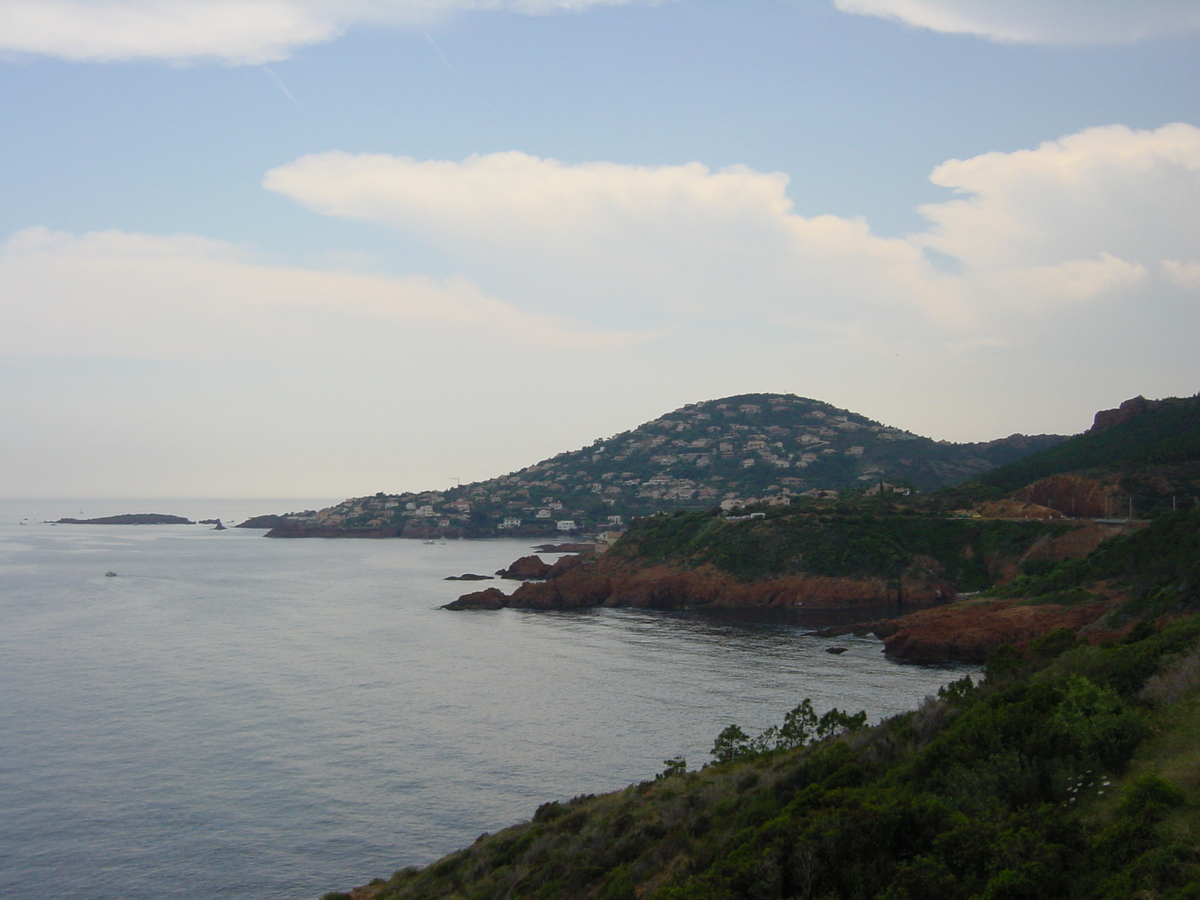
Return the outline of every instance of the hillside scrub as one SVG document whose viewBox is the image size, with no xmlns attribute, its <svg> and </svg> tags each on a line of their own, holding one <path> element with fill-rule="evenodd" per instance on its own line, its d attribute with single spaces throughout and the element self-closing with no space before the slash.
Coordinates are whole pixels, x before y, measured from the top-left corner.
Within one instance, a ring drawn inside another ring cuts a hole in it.
<svg viewBox="0 0 1200 900">
<path fill-rule="evenodd" d="M 651 563 L 668 562 L 694 567 L 708 565 L 743 580 L 801 573 L 835 577 L 874 577 L 896 580 L 915 566 L 935 567 L 938 575 L 965 592 L 990 587 L 996 582 L 995 562 L 1000 559 L 1017 559 L 1041 537 L 1063 534 L 1071 525 L 1040 521 L 980 520 L 910 515 L 875 515 L 868 506 L 858 506 L 843 514 L 780 508 L 759 519 L 730 520 L 707 512 L 657 516 L 635 521 L 621 543 L 621 554 Z"/>
<path fill-rule="evenodd" d="M 1102 430 L 1089 431 L 1022 459 L 1014 461 L 977 477 L 963 487 L 968 491 L 974 486 L 992 494 L 1006 493 L 1054 474 L 1101 469 L 1107 471 L 1134 471 L 1148 467 L 1188 463 L 1200 459 L 1200 396 L 1186 398 L 1169 398 L 1149 404 L 1151 408 L 1121 423 Z"/>
<path fill-rule="evenodd" d="M 1200 511 L 1166 513 L 1138 532 L 1109 539 L 1085 558 L 1061 561 L 1040 574 L 1032 574 L 1016 579 L 999 591 L 1000 595 L 1063 603 L 1063 597 L 1090 598 L 1085 588 L 1098 582 L 1107 582 L 1110 589 L 1128 593 L 1128 599 L 1119 610 L 1120 618 L 1200 611 Z"/>
<path fill-rule="evenodd" d="M 1027 657 L 998 653 L 979 685 L 968 678 L 949 686 L 914 710 L 870 728 L 838 727 L 822 738 L 801 703 L 805 737 L 798 745 L 771 740 L 717 741 L 713 764 L 688 772 L 673 759 L 661 776 L 612 794 L 544 804 L 529 822 L 506 829 L 423 869 L 407 868 L 360 891 L 374 900 L 534 898 L 595 898 L 599 900 L 724 900 L 728 898 L 880 898 L 884 900 L 957 900 L 961 898 L 1197 898 L 1200 881 L 1199 783 L 1186 761 L 1194 759 L 1198 703 L 1196 678 L 1168 697 L 1161 689 L 1162 678 L 1179 680 L 1180 663 L 1200 642 L 1200 617 L 1189 616 L 1163 628 L 1148 627 L 1121 644 L 1102 648 L 1049 641 Z M 786 721 L 772 733 L 776 738 L 789 729 Z"/>
</svg>

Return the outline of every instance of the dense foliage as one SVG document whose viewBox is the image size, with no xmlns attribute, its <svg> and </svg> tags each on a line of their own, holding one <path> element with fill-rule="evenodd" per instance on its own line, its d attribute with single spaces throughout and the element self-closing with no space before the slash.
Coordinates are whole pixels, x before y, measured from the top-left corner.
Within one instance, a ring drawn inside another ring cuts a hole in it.
<svg viewBox="0 0 1200 900">
<path fill-rule="evenodd" d="M 1081 592 L 1088 584 L 1105 580 L 1129 593 L 1129 599 L 1122 608 L 1123 615 L 1157 615 L 1200 610 L 1200 511 L 1166 513 L 1142 530 L 1106 541 L 1087 557 L 1060 562 L 1046 573 L 1019 578 L 1004 588 L 1003 594 L 1016 597 L 1051 598 L 1058 602 Z"/>
<path fill-rule="evenodd" d="M 826 723 L 837 736 L 821 738 L 811 706 L 802 705 L 767 739 L 753 741 L 727 729 L 713 749 L 717 762 L 687 773 L 676 759 L 660 777 L 614 794 L 543 805 L 531 822 L 498 833 L 423 870 L 407 869 L 373 885 L 379 900 L 430 898 L 596 898 L 600 900 L 724 900 L 728 898 L 881 898 L 891 900 L 1118 898 L 1141 897 L 1175 900 L 1200 897 L 1200 863 L 1196 781 L 1200 618 L 1189 616 L 1163 629 L 1143 628 L 1123 644 L 1107 647 L 1072 646 L 1073 641 L 1046 641 L 1028 660 L 1001 653 L 980 686 L 965 678 L 914 711 L 869 729 L 855 729 L 847 716 Z"/>
<path fill-rule="evenodd" d="M 728 519 L 708 513 L 685 513 L 641 519 L 633 524 L 623 542 L 626 551 L 650 562 L 666 561 L 695 566 L 710 564 L 724 572 L 745 579 L 802 572 L 833 577 L 880 577 L 894 580 L 917 565 L 933 566 L 940 576 L 966 591 L 990 587 L 995 579 L 990 564 L 1000 557 L 1017 558 L 1042 536 L 1063 533 L 1070 525 L 1032 520 L 977 520 L 915 515 L 875 515 L 866 502 L 841 514 L 832 511 L 810 512 L 800 508 L 778 508 L 759 518 Z"/>
<path fill-rule="evenodd" d="M 973 480 L 972 484 L 996 494 L 1005 493 L 1054 474 L 1099 469 L 1110 471 L 1131 471 L 1150 466 L 1184 463 L 1200 459 L 1200 396 L 1188 398 L 1169 398 L 1158 402 L 1156 406 L 1125 422 L 1102 431 L 1089 431 L 1046 449 L 994 469 Z"/>
</svg>

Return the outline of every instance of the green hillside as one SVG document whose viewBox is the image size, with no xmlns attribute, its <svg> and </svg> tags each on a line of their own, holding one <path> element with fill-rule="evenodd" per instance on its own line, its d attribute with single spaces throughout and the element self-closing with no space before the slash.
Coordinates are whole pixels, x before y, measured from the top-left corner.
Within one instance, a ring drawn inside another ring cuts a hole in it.
<svg viewBox="0 0 1200 900">
<path fill-rule="evenodd" d="M 1118 614 L 1120 618 L 1149 617 L 1200 612 L 1200 510 L 1163 513 L 1145 530 L 1109 539 L 1084 558 L 1061 561 L 1047 571 L 1014 580 L 1004 588 L 1003 595 L 1040 600 L 1052 599 L 1060 602 L 1092 583 L 1104 581 L 1128 595 Z"/>
<path fill-rule="evenodd" d="M 959 591 L 981 590 L 995 584 L 994 564 L 1000 559 L 1018 559 L 1040 538 L 1065 533 L 1071 525 L 1037 520 L 981 520 L 907 514 L 881 514 L 880 504 L 870 502 L 839 511 L 828 507 L 818 512 L 804 507 L 770 508 L 761 518 L 733 520 L 707 513 L 682 513 L 638 519 L 611 553 L 616 558 L 628 556 L 649 563 L 667 562 L 690 568 L 709 565 L 743 580 L 804 573 L 832 577 L 875 577 L 895 580 L 915 566 L 931 567 Z"/>
<path fill-rule="evenodd" d="M 866 729 L 859 718 L 833 710 L 820 717 L 804 701 L 780 725 L 754 737 L 732 725 L 715 738 L 710 765 L 690 772 L 684 759 L 667 760 L 663 774 L 617 793 L 544 804 L 529 821 L 498 832 L 424 869 L 407 868 L 354 893 L 364 900 L 494 900 L 500 898 L 627 900 L 852 900 L 1128 900 L 1193 900 L 1200 895 L 1200 670 L 1200 618 L 1192 616 L 1162 629 L 1144 628 L 1119 645 L 1092 648 L 1056 638 L 1035 646 L 1027 659 L 997 655 L 980 686 L 965 678 L 906 714 Z"/>
<path fill-rule="evenodd" d="M 748 394 L 688 405 L 633 429 L 499 477 L 446 490 L 358 497 L 310 515 L 291 516 L 275 534 L 289 536 L 359 532 L 376 536 L 490 536 L 498 533 L 538 537 L 558 532 L 558 522 L 573 522 L 576 530 L 600 529 L 654 512 L 736 505 L 768 500 L 779 503 L 814 492 L 860 492 L 881 482 L 927 491 L 954 484 L 1063 440 L 1059 435 L 1013 436 L 992 442 L 968 444 L 938 442 L 827 404 L 786 394 Z"/>
<path fill-rule="evenodd" d="M 997 493 L 1005 493 L 1051 475 L 1069 472 L 1082 472 L 1100 475 L 1114 473 L 1129 476 L 1156 467 L 1170 470 L 1200 460 L 1200 395 L 1188 398 L 1172 398 L 1148 402 L 1149 407 L 1128 420 L 1107 428 L 1094 429 L 978 476 L 973 483 Z"/>
</svg>

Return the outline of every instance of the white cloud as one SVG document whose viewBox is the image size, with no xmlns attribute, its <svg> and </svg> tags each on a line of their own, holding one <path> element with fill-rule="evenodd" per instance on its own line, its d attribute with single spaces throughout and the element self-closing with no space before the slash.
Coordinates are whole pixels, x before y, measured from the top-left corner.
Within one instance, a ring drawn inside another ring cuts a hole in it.
<svg viewBox="0 0 1200 900">
<path fill-rule="evenodd" d="M 570 351 L 603 351 L 624 348 L 653 336 L 647 333 L 600 331 L 551 316 L 524 313 L 479 291 L 468 279 L 393 278 L 357 273 L 310 271 L 255 263 L 231 244 L 190 236 L 163 237 L 115 232 L 72 235 L 30 227 L 0 246 L 0 284 L 4 285 L 0 316 L 0 357 L 87 356 L 144 359 L 196 359 L 252 355 L 337 354 L 365 335 L 401 346 L 460 342 L 483 348 L 500 339 L 516 347 Z"/>
<path fill-rule="evenodd" d="M 458 10 L 491 10 L 533 15 L 562 11 L 581 11 L 592 6 L 624 5 L 638 0 L 0 0 L 0 50 L 51 56 L 74 61 L 110 61 L 139 59 L 194 60 L 211 59 L 230 64 L 260 64 L 287 58 L 295 48 L 334 39 L 356 24 L 414 24 Z"/>
<path fill-rule="evenodd" d="M 699 164 L 653 167 L 592 163 L 572 165 L 513 152 L 471 157 L 461 162 L 421 161 L 401 157 L 331 153 L 308 156 L 267 173 L 263 184 L 322 213 L 392 225 L 451 254 L 490 290 L 523 305 L 616 322 L 697 315 L 725 319 L 753 316 L 815 328 L 861 318 L 879 333 L 912 329 L 914 315 L 957 330 L 995 326 L 998 317 L 1039 313 L 1111 296 L 1127 296 L 1166 271 L 1162 260 L 1195 261 L 1200 249 L 1200 128 L 1176 123 L 1150 132 L 1117 126 L 1089 129 L 1029 150 L 947 161 L 930 178 L 960 196 L 921 208 L 930 229 L 904 238 L 880 238 L 860 219 L 797 216 L 787 195 L 787 176 L 734 167 L 714 172 Z M 960 262 L 956 275 L 938 271 L 924 256 L 930 249 Z"/>
<path fill-rule="evenodd" d="M 950 160 L 935 169 L 930 180 L 957 193 L 961 198 L 919 208 L 932 224 L 927 232 L 910 237 L 913 243 L 952 256 L 963 263 L 964 285 L 980 300 L 1017 305 L 1043 305 L 1059 300 L 1086 299 L 1132 286 L 1144 280 L 1165 259 L 1193 259 L 1200 255 L 1200 221 L 1194 211 L 1200 207 L 1200 128 L 1175 123 L 1152 131 L 1136 131 L 1123 126 L 1094 127 L 1026 151 L 984 154 L 968 160 Z"/>
<path fill-rule="evenodd" d="M 874 300 L 891 309 L 945 305 L 937 287 L 939 278 L 918 248 L 903 240 L 874 237 L 864 221 L 825 216 L 806 218 L 796 215 L 786 194 L 787 176 L 737 166 L 714 172 L 699 164 L 651 167 L 596 163 L 571 165 L 516 152 L 470 157 L 462 162 L 420 161 L 401 157 L 331 153 L 308 156 L 266 173 L 265 186 L 295 199 L 322 213 L 390 224 L 443 248 L 499 294 L 546 309 L 569 309 L 577 316 L 629 315 L 640 320 L 688 315 L 792 314 L 799 306 L 811 317 L 841 316 L 848 306 L 871 308 Z"/>
<path fill-rule="evenodd" d="M 1200 29 L 1200 5 L 1194 0 L 1020 0 L 834 0 L 836 7 L 843 12 L 893 19 L 914 26 L 945 33 L 975 35 L 1001 42 L 1070 44 L 1121 43 Z"/>
</svg>

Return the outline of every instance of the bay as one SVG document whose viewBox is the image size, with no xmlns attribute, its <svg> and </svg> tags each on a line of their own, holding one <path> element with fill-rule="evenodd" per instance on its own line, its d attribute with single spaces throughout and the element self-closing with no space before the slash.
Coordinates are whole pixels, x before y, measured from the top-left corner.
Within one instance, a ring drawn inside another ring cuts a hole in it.
<svg viewBox="0 0 1200 900">
<path fill-rule="evenodd" d="M 531 816 L 538 804 L 652 778 L 673 755 L 701 766 L 718 731 L 734 721 L 751 733 L 775 723 L 804 696 L 818 708 L 865 709 L 873 720 L 905 710 L 968 669 L 901 665 L 887 661 L 873 638 L 839 638 L 840 656 L 824 652 L 835 641 L 810 634 L 812 618 L 605 610 L 564 613 L 505 610 L 450 613 L 438 607 L 477 585 L 443 580 L 465 572 L 488 574 L 532 550 L 523 541 L 266 540 L 260 531 L 189 526 L 49 525 L 46 519 L 149 511 L 235 521 L 250 515 L 328 505 L 329 501 L 179 501 L 0 502 L 0 810 L 0 896 L 38 894 L 108 898 L 310 898 L 434 859 L 490 832 Z"/>
</svg>

